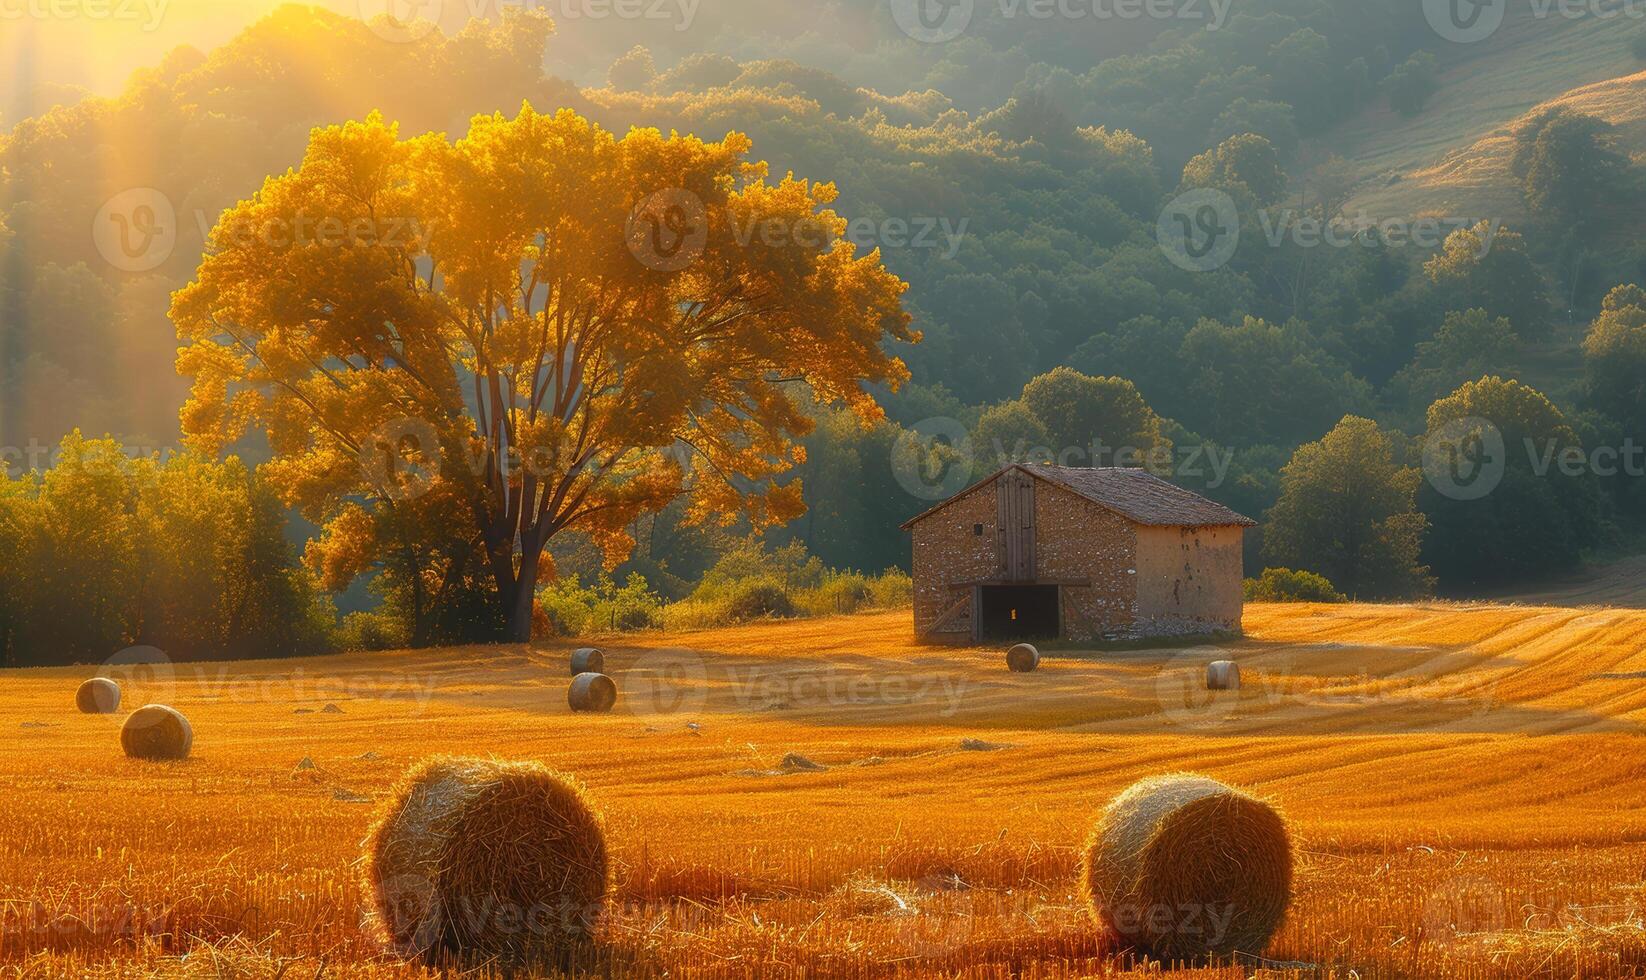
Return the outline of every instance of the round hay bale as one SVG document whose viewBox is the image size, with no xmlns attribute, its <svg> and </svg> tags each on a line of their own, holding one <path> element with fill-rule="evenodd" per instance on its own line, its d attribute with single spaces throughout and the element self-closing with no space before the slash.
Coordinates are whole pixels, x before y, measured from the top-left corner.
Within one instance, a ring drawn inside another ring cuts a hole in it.
<svg viewBox="0 0 1646 980">
<path fill-rule="evenodd" d="M 593 673 L 600 674 L 604 673 L 604 661 L 602 649 L 594 648 L 580 648 L 573 651 L 570 660 L 570 671 L 572 676 L 587 673 Z"/>
<path fill-rule="evenodd" d="M 167 706 L 151 704 L 141 707 L 126 718 L 121 730 L 121 744 L 126 755 L 134 759 L 157 760 L 179 760 L 187 758 L 192 748 L 193 738 L 192 727 L 183 714 Z"/>
<path fill-rule="evenodd" d="M 365 883 L 383 939 L 402 957 L 430 964 L 471 959 L 551 962 L 564 967 L 591 938 L 608 891 L 608 857 L 600 817 L 577 782 L 538 763 L 438 757 L 414 766 L 391 794 L 366 837 Z"/>
<path fill-rule="evenodd" d="M 109 714 L 118 711 L 121 700 L 121 687 L 110 678 L 96 677 L 87 680 L 80 685 L 76 693 L 76 706 L 81 713 L 90 714 Z"/>
<path fill-rule="evenodd" d="M 617 701 L 617 689 L 614 681 L 608 676 L 600 673 L 586 672 L 574 677 L 568 692 L 568 701 L 572 711 L 602 713 L 610 711 Z"/>
<path fill-rule="evenodd" d="M 1009 671 L 1023 673 L 1032 672 L 1037 669 L 1040 661 L 1040 655 L 1037 648 L 1033 645 L 1028 643 L 1018 643 L 1007 651 L 1006 658 Z"/>
<path fill-rule="evenodd" d="M 1238 664 L 1231 661 L 1219 661 L 1210 664 L 1207 669 L 1207 689 L 1213 691 L 1226 691 L 1239 690 L 1241 686 L 1241 676 Z"/>
<path fill-rule="evenodd" d="M 1260 956 L 1284 917 L 1292 895 L 1292 849 L 1284 819 L 1269 804 L 1204 776 L 1179 774 L 1148 778 L 1131 786 L 1107 806 L 1086 845 L 1081 874 L 1082 889 L 1094 918 L 1119 944 L 1170 963 L 1191 963 L 1239 952 Z"/>
</svg>

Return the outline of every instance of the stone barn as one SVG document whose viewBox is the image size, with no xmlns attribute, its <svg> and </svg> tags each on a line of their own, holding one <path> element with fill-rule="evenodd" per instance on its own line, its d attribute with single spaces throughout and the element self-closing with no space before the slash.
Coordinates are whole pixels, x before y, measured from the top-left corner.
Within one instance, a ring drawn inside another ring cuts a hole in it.
<svg viewBox="0 0 1646 980">
<path fill-rule="evenodd" d="M 1064 467 L 1024 464 L 1009 466 L 907 522 L 902 528 L 912 533 L 915 628 L 920 639 L 941 644 L 1059 637 L 1080 641 L 1182 636 L 1240 631 L 1243 606 L 1243 533 L 1255 521 L 1140 469 Z"/>
</svg>

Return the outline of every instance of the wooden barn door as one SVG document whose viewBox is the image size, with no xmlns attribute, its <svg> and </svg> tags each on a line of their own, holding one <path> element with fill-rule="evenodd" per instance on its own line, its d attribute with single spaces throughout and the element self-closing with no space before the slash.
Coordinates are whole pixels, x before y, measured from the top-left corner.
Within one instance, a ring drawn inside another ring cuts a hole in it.
<svg viewBox="0 0 1646 980">
<path fill-rule="evenodd" d="M 1002 475 L 997 484 L 997 524 L 1002 537 L 1000 579 L 1010 582 L 1033 582 L 1036 576 L 1034 478 L 1023 471 L 1014 469 Z"/>
</svg>

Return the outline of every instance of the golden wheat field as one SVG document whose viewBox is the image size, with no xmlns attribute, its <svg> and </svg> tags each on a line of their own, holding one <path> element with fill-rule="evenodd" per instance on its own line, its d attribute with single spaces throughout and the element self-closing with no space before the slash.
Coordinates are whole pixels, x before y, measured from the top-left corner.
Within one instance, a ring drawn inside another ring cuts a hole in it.
<svg viewBox="0 0 1646 980">
<path fill-rule="evenodd" d="M 1646 611 L 1442 605 L 1250 606 L 1246 639 L 1213 647 L 1050 652 L 1038 673 L 1007 674 L 998 651 L 916 647 L 906 611 L 689 633 L 606 637 L 606 666 L 624 691 L 611 715 L 573 715 L 566 706 L 568 644 L 348 656 L 292 662 L 178 665 L 127 684 L 125 710 L 160 699 L 185 711 L 195 727 L 194 756 L 184 763 L 129 762 L 118 750 L 118 720 L 73 712 L 75 686 L 92 668 L 15 671 L 0 678 L 0 977 L 403 977 L 423 974 L 382 954 L 361 892 L 360 847 L 376 803 L 411 762 L 440 752 L 539 760 L 581 779 L 602 810 L 615 867 L 614 895 L 583 970 L 610 977 L 1062 977 L 1142 974 L 1158 967 L 1110 956 L 1077 897 L 1078 849 L 1099 808 L 1143 775 L 1193 769 L 1273 799 L 1291 820 L 1299 856 L 1296 900 L 1268 952 L 1194 976 L 1600 977 L 1646 973 Z M 1200 682 L 1206 661 L 1231 656 L 1243 666 L 1244 690 L 1211 696 Z"/>
</svg>

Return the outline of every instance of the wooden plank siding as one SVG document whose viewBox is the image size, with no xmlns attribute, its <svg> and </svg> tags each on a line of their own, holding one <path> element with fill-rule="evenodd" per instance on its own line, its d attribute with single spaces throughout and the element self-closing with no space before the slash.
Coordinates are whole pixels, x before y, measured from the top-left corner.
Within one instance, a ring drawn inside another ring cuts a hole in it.
<svg viewBox="0 0 1646 980">
<path fill-rule="evenodd" d="M 1002 538 L 999 552 L 1001 557 L 1000 578 L 1008 582 L 1031 582 L 1036 579 L 1035 478 L 1020 470 L 1012 470 L 1003 475 L 997 486 L 997 529 Z"/>
</svg>

